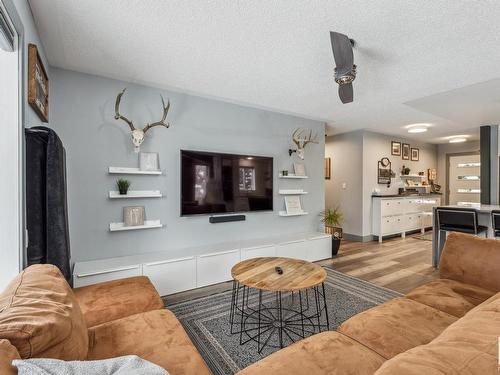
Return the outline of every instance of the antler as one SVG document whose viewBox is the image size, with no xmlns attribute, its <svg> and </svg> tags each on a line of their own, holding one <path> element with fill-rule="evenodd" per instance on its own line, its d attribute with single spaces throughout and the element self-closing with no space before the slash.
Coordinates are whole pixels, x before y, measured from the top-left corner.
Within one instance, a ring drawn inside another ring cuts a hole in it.
<svg viewBox="0 0 500 375">
<path fill-rule="evenodd" d="M 116 101 L 115 104 L 115 118 L 116 120 L 120 119 L 126 122 L 130 128 L 131 132 L 132 131 L 136 130 L 133 124 L 130 120 L 123 116 L 119 113 L 119 108 L 121 100 L 122 97 L 126 90 L 127 89 L 123 89 L 123 91 L 117 95 Z"/>
<path fill-rule="evenodd" d="M 166 124 L 165 121 L 170 107 L 170 103 L 169 99 L 166 107 L 164 101 L 163 96 L 161 96 L 162 103 L 163 107 L 163 116 L 161 120 L 150 124 L 147 124 L 143 129 L 144 133 L 145 133 L 151 128 L 155 126 L 165 126 L 167 129 L 171 125 L 167 122 Z"/>
<path fill-rule="evenodd" d="M 310 130 L 309 135 L 307 138 L 303 139 L 303 149 L 308 143 L 312 143 L 317 144 L 320 142 L 316 139 L 317 135 L 316 132 L 313 138 L 312 135 L 312 130 Z"/>
<path fill-rule="evenodd" d="M 297 145 L 298 148 L 301 148 L 300 143 L 300 139 L 298 137 L 302 134 L 302 130 L 299 128 L 295 130 L 292 135 L 293 142 Z M 297 133 L 298 131 L 298 135 Z"/>
</svg>

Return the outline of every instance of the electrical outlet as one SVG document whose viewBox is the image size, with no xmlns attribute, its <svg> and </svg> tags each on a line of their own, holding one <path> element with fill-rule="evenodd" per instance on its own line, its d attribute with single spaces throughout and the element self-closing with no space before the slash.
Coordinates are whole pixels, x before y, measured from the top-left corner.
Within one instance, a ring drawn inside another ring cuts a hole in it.
<svg viewBox="0 0 500 375">
<path fill-rule="evenodd" d="M 347 183 L 345 182 L 343 182 L 342 185 L 341 184 L 343 190 L 345 190 L 347 187 Z"/>
</svg>

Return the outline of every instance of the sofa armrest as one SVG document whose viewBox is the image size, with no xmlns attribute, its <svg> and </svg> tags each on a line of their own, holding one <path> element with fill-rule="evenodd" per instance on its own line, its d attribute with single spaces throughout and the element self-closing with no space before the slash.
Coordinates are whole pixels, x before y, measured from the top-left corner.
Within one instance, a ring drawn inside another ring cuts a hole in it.
<svg viewBox="0 0 500 375">
<path fill-rule="evenodd" d="M 490 239 L 486 239 L 462 233 L 452 232 L 448 236 L 443 249 L 439 265 L 440 277 L 446 279 L 450 279 L 469 284 L 481 287 L 488 290 L 496 292 L 500 291 L 500 241 Z"/>
<path fill-rule="evenodd" d="M 140 313 L 164 308 L 163 303 L 158 293 L 148 278 L 144 276 L 125 278 L 74 289 L 74 293 L 79 303 L 85 319 L 89 328 L 104 323 Z"/>
</svg>

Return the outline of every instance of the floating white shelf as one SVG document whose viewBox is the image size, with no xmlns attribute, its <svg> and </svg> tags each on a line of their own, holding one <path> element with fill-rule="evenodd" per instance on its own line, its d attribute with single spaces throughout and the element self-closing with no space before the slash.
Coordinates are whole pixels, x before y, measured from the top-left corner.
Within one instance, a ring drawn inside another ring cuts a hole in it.
<svg viewBox="0 0 500 375">
<path fill-rule="evenodd" d="M 309 177 L 307 176 L 298 176 L 294 174 L 289 174 L 285 176 L 283 176 L 280 172 L 279 177 L 279 178 L 286 179 L 306 179 Z"/>
<path fill-rule="evenodd" d="M 421 178 L 425 178 L 425 176 L 418 175 L 412 174 L 410 175 L 400 175 L 400 178 L 404 179 Z"/>
<path fill-rule="evenodd" d="M 118 223 L 110 223 L 109 225 L 109 229 L 111 232 L 118 231 L 123 231 L 138 230 L 145 229 L 162 228 L 164 224 L 161 224 L 160 220 L 148 220 L 144 222 L 144 225 L 136 226 L 125 226 L 124 222 Z"/>
<path fill-rule="evenodd" d="M 285 217 L 292 216 L 299 216 L 308 215 L 308 212 L 304 211 L 296 213 L 288 213 L 285 211 L 279 211 L 279 216 Z"/>
<path fill-rule="evenodd" d="M 162 171 L 160 170 L 150 171 L 140 170 L 139 168 L 117 167 L 109 167 L 108 172 L 110 174 L 124 174 L 145 175 L 162 175 Z"/>
<path fill-rule="evenodd" d="M 162 196 L 161 192 L 157 190 L 145 191 L 137 191 L 129 190 L 126 195 L 122 195 L 117 191 L 109 191 L 109 198 L 111 199 L 144 198 L 161 198 Z"/>
<path fill-rule="evenodd" d="M 294 190 L 288 189 L 286 190 L 279 190 L 279 194 L 282 195 L 303 195 L 308 194 L 308 193 L 302 190 Z"/>
</svg>

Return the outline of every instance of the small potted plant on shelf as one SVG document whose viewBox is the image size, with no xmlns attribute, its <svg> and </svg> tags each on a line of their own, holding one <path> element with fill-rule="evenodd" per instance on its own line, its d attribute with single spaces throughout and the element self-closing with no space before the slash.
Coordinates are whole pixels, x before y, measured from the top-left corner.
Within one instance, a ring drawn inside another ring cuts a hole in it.
<svg viewBox="0 0 500 375">
<path fill-rule="evenodd" d="M 343 216 L 338 207 L 332 209 L 330 208 L 326 209 L 320 213 L 322 223 L 324 223 L 325 229 L 325 233 L 332 235 L 332 256 L 338 255 L 337 254 L 340 246 L 340 242 L 342 238 L 342 229 L 340 226 L 343 220 Z"/>
<path fill-rule="evenodd" d="M 121 195 L 126 195 L 128 191 L 130 185 L 130 181 L 129 181 L 125 179 L 118 179 L 116 183 L 119 191 L 120 196 Z"/>
</svg>

